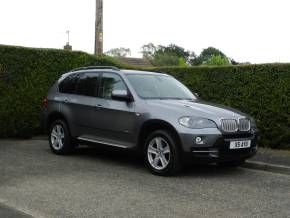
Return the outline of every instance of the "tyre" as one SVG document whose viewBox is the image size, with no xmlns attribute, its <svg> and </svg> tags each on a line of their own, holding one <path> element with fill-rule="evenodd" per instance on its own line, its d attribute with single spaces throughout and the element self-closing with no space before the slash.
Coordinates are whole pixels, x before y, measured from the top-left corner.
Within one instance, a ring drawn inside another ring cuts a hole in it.
<svg viewBox="0 0 290 218">
<path fill-rule="evenodd" d="M 63 120 L 55 120 L 51 125 L 49 131 L 49 142 L 51 151 L 56 154 L 59 154 L 63 155 L 68 154 L 75 148 L 75 144 L 74 144 L 72 139 L 70 133 L 68 126 Z"/>
<path fill-rule="evenodd" d="M 244 158 L 243 160 L 232 161 L 224 162 L 217 163 L 218 166 L 229 168 L 235 168 L 240 166 L 244 164 L 245 162 Z"/>
<path fill-rule="evenodd" d="M 163 176 L 175 175 L 180 171 L 181 167 L 179 154 L 178 149 L 178 144 L 173 134 L 168 131 L 164 130 L 158 130 L 150 134 L 145 141 L 144 148 L 144 156 L 146 164 L 151 172 L 156 175 Z"/>
</svg>

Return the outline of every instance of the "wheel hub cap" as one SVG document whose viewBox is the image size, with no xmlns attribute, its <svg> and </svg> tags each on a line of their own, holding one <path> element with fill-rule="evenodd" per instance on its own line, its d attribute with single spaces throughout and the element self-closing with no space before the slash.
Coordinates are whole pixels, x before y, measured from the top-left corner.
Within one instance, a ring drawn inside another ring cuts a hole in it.
<svg viewBox="0 0 290 218">
<path fill-rule="evenodd" d="M 154 137 L 150 142 L 148 147 L 147 152 L 148 159 L 150 164 L 154 169 L 161 170 L 165 169 L 168 165 L 170 161 L 170 148 L 168 143 L 164 138 L 160 137 Z"/>
<path fill-rule="evenodd" d="M 51 132 L 51 136 L 50 138 L 52 147 L 56 150 L 58 150 L 62 149 L 62 148 L 64 144 L 64 139 L 65 135 L 64 134 L 64 130 L 62 126 L 60 125 L 55 125 L 52 130 Z"/>
</svg>

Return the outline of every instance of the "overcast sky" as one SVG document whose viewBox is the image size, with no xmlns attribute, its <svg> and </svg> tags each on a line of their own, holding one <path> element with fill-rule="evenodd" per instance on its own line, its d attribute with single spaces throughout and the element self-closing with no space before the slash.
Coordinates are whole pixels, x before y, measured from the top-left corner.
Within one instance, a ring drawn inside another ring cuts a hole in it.
<svg viewBox="0 0 290 218">
<path fill-rule="evenodd" d="M 241 62 L 261 63 L 270 62 L 290 62 L 290 0 L 285 0 L 104 0 L 104 51 L 117 47 L 131 48 L 132 56 L 140 56 L 140 47 L 150 42 L 157 44 L 167 45 L 173 43 L 199 54 L 203 48 L 212 46 L 221 50 L 227 55 Z M 5 44 L 35 47 L 62 48 L 66 41 L 66 29 L 71 31 L 71 43 L 74 50 L 80 50 L 93 53 L 94 45 L 95 0 L 0 0 L 0 44 Z"/>
</svg>

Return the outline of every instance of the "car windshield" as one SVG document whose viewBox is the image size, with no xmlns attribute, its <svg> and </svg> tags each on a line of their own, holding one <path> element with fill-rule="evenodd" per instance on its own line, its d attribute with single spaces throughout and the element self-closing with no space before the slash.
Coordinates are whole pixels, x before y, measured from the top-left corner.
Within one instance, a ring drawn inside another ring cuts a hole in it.
<svg viewBox="0 0 290 218">
<path fill-rule="evenodd" d="M 148 74 L 150 75 L 131 74 L 127 74 L 127 77 L 130 83 L 133 87 L 136 92 L 141 98 L 148 99 L 166 99 L 189 100 L 196 100 L 196 97 L 192 94 L 190 90 L 188 89 L 181 83 L 172 77 L 171 76 Z"/>
</svg>

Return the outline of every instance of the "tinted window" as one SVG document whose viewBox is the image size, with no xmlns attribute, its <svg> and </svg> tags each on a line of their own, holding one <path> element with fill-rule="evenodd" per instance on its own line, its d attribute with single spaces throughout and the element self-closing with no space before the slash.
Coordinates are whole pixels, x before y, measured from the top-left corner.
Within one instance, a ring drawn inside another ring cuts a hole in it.
<svg viewBox="0 0 290 218">
<path fill-rule="evenodd" d="M 83 73 L 79 75 L 79 80 L 77 86 L 77 94 L 82 95 L 94 97 L 98 97 L 99 81 L 99 73 Z"/>
<path fill-rule="evenodd" d="M 127 88 L 120 76 L 116 75 L 117 74 L 104 73 L 102 77 L 101 85 L 100 87 L 100 91 L 101 95 L 100 96 L 104 98 L 111 99 L 112 92 L 115 90 L 127 90 Z"/>
<path fill-rule="evenodd" d="M 75 74 L 73 75 L 71 75 L 65 78 L 59 85 L 59 91 L 62 93 L 66 93 L 73 94 L 75 92 L 77 81 L 77 75 Z"/>
</svg>

